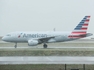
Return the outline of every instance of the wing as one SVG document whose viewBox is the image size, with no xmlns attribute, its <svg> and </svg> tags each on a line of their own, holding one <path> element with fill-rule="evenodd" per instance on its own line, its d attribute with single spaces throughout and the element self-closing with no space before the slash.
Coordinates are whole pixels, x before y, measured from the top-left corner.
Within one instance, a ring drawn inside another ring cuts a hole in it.
<svg viewBox="0 0 94 70">
<path fill-rule="evenodd" d="M 43 38 L 37 39 L 43 43 L 45 43 L 52 38 L 56 38 L 54 37 L 45 37 L 47 38 Z"/>
<path fill-rule="evenodd" d="M 49 40 L 56 37 L 61 36 L 60 35 L 56 36 L 53 36 L 42 38 L 35 39 L 39 41 L 39 43 L 47 43 L 48 41 Z"/>
</svg>

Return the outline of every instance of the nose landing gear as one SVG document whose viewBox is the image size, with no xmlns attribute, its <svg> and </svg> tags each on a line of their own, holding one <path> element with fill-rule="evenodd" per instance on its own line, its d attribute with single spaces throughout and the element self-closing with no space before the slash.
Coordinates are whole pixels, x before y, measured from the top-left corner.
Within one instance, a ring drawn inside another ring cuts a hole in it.
<svg viewBox="0 0 94 70">
<path fill-rule="evenodd" d="M 17 48 L 17 43 L 15 43 L 14 47 Z"/>
</svg>

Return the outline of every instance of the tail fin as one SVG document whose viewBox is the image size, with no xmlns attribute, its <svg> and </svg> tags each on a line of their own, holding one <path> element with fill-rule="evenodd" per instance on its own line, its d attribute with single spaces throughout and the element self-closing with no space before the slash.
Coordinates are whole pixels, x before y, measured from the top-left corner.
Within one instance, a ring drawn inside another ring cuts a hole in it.
<svg viewBox="0 0 94 70">
<path fill-rule="evenodd" d="M 75 38 L 73 39 L 78 38 L 76 39 L 80 38 L 82 38 L 93 35 L 91 33 L 87 33 L 88 26 L 90 18 L 90 16 L 85 16 L 81 21 L 74 29 L 68 37 L 71 38 Z"/>
<path fill-rule="evenodd" d="M 71 34 L 78 34 L 76 35 L 81 34 L 86 34 L 87 32 L 89 22 L 90 18 L 90 16 L 85 16 L 81 21 L 74 29 Z"/>
</svg>

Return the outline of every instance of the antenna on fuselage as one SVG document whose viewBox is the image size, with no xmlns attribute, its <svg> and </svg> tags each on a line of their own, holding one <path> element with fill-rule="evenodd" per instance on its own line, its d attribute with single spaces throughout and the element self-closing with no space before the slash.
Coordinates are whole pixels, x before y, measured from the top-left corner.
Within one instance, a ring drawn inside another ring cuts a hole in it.
<svg viewBox="0 0 94 70">
<path fill-rule="evenodd" d="M 56 31 L 55 27 L 53 30 L 54 31 Z"/>
</svg>

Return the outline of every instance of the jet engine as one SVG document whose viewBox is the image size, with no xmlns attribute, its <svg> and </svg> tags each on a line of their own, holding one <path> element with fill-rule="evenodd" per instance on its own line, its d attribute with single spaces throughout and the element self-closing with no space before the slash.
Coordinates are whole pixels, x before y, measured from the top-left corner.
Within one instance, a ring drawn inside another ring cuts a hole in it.
<svg viewBox="0 0 94 70">
<path fill-rule="evenodd" d="M 28 43 L 29 46 L 34 46 L 38 45 L 39 41 L 38 43 L 38 40 L 29 40 Z"/>
</svg>

